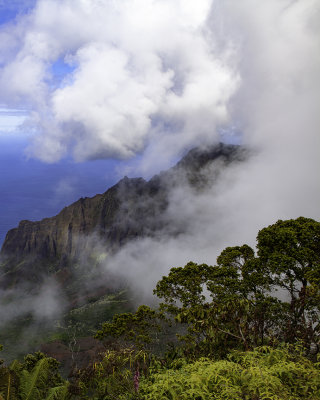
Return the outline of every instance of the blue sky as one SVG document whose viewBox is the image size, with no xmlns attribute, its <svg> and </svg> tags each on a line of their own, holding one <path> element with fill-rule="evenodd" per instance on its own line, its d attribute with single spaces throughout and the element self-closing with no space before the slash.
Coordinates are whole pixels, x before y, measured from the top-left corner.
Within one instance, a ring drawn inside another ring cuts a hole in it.
<svg viewBox="0 0 320 400">
<path fill-rule="evenodd" d="M 14 21 L 15 17 L 19 15 L 27 13 L 35 4 L 37 0 L 0 0 L 0 24 L 2 24 L 8 22 Z"/>
<path fill-rule="evenodd" d="M 238 77 L 226 62 L 229 55 L 223 51 L 215 58 L 212 53 L 212 49 L 204 30 L 213 0 L 201 0 L 195 5 L 190 1 L 151 1 L 141 0 L 118 2 L 109 1 L 41 0 L 21 9 L 16 3 L 18 12 L 13 24 L 7 23 L 2 26 L 1 36 L 2 69 L 0 73 L 0 103 L 29 110 L 28 127 L 34 133 L 27 154 L 46 162 L 56 162 L 70 154 L 77 161 L 112 158 L 129 160 L 144 153 L 144 160 L 140 167 L 142 174 L 165 167 L 191 146 L 219 141 L 219 128 L 229 125 L 227 104 L 238 85 Z M 155 166 L 155 154 L 160 152 L 162 157 Z"/>
<path fill-rule="evenodd" d="M 55 215 L 65 206 L 84 196 L 91 197 L 98 193 L 102 193 L 117 180 L 118 176 L 115 170 L 117 164 L 112 160 L 102 160 L 94 162 L 75 163 L 70 160 L 66 160 L 53 164 L 44 163 L 35 159 L 27 159 L 24 155 L 25 142 L 20 138 L 10 139 L 0 137 L 0 169 L 1 173 L 0 186 L 0 245 L 8 230 L 18 225 L 19 221 L 23 219 L 36 220 Z"/>
</svg>

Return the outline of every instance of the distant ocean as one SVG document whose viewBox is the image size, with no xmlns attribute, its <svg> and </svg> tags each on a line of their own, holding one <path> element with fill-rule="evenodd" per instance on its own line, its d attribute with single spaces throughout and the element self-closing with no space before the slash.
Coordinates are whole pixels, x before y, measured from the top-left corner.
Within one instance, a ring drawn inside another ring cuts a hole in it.
<svg viewBox="0 0 320 400">
<path fill-rule="evenodd" d="M 70 160 L 65 160 L 55 164 L 47 164 L 33 159 L 27 160 L 23 152 L 25 143 L 18 139 L 10 140 L 0 137 L 0 248 L 8 230 L 17 226 L 20 220 L 26 219 L 35 221 L 56 215 L 61 209 L 82 197 L 91 197 L 98 193 L 103 193 L 120 179 L 115 172 L 119 161 L 109 160 L 103 160 L 80 163 L 75 163 Z"/>
</svg>

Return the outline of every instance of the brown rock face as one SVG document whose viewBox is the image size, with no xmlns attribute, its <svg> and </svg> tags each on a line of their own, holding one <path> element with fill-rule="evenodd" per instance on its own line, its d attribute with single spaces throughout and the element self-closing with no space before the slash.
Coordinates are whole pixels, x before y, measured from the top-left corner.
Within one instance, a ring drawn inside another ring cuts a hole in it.
<svg viewBox="0 0 320 400">
<path fill-rule="evenodd" d="M 147 182 L 141 178 L 135 179 L 125 178 L 102 195 L 97 195 L 92 198 L 82 198 L 64 209 L 56 216 L 35 222 L 23 220 L 18 227 L 13 229 L 8 232 L 1 250 L 2 259 L 5 260 L 3 269 L 2 280 L 6 285 L 31 278 L 37 281 L 41 274 L 55 273 L 67 267 L 81 252 L 87 244 L 86 239 L 89 235 L 96 234 L 110 252 L 132 238 L 147 234 L 147 230 L 155 230 L 151 220 L 148 228 L 145 223 L 149 216 L 157 215 L 166 207 L 165 196 L 159 195 L 160 183 L 156 180 Z"/>
<path fill-rule="evenodd" d="M 206 182 L 202 170 L 207 164 L 218 160 L 227 163 L 243 158 L 243 154 L 237 146 L 221 144 L 205 150 L 193 149 L 174 167 L 167 171 L 155 176 L 148 182 L 141 178 L 132 179 L 124 178 L 104 193 L 90 198 L 82 198 L 62 210 L 57 216 L 34 222 L 25 220 L 20 222 L 19 226 L 9 231 L 1 250 L 2 268 L 0 279 L 4 285 L 10 285 L 23 280 L 38 280 L 39 273 L 46 274 L 55 273 L 67 266 L 76 258 L 86 244 L 85 238 L 92 234 L 96 234 L 109 250 L 113 251 L 131 239 L 153 234 L 163 228 L 169 223 L 163 216 L 168 203 L 168 193 L 171 187 L 178 185 L 183 181 L 187 181 L 196 187 Z"/>
<path fill-rule="evenodd" d="M 28 257 L 34 257 L 52 260 L 60 259 L 65 256 L 71 257 L 76 255 L 77 245 L 77 236 L 82 235 L 87 235 L 95 229 L 101 229 L 106 225 L 112 225 L 112 221 L 119 206 L 119 201 L 116 196 L 116 187 L 112 188 L 103 195 L 97 195 L 92 198 L 82 198 L 76 202 L 62 210 L 57 216 L 50 218 L 46 218 L 40 221 L 34 222 L 25 220 L 20 222 L 18 227 L 9 231 L 6 236 L 2 249 L 3 254 L 19 258 Z"/>
</svg>

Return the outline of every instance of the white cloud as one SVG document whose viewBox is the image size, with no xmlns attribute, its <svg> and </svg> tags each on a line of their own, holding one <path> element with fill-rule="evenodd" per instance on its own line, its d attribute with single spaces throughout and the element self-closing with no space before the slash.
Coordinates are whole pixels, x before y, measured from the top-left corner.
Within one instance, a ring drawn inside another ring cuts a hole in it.
<svg viewBox="0 0 320 400">
<path fill-rule="evenodd" d="M 1 32 L 1 36 L 10 38 L 10 45 L 1 45 L 7 54 L 0 72 L 1 101 L 8 103 L 30 103 L 34 110 L 33 123 L 39 136 L 30 150 L 36 157 L 51 162 L 59 159 L 68 151 L 72 152 L 76 160 L 113 157 L 128 158 L 142 152 L 151 141 L 169 149 L 173 156 L 186 147 L 202 142 L 210 142 L 218 138 L 216 127 L 228 121 L 227 103 L 239 84 L 237 74 L 225 64 L 225 53 L 215 54 L 212 41 L 207 34 L 207 20 L 212 0 L 202 0 L 198 2 L 175 0 L 140 0 L 116 2 L 111 1 L 39 0 L 33 12 L 14 25 L 5 26 Z M 50 82 L 50 65 L 60 58 L 75 66 L 58 88 Z"/>
<path fill-rule="evenodd" d="M 12 136 L 13 134 L 17 134 L 19 133 L 19 129 L 18 129 L 25 121 L 28 115 L 27 111 L 25 110 L 13 109 L 4 108 L 0 108 L 0 135 L 6 135 L 10 134 Z"/>
<path fill-rule="evenodd" d="M 44 324 L 47 321 L 52 321 L 60 317 L 65 310 L 65 301 L 64 296 L 57 282 L 53 279 L 47 278 L 48 279 L 41 284 L 37 293 L 30 293 L 30 288 L 19 287 L 19 289 L 7 289 L 6 291 L 0 290 L 1 298 L 0 317 L 1 315 L 0 326 L 2 329 L 6 323 L 11 322 L 28 314 L 32 314 L 35 322 Z"/>
</svg>

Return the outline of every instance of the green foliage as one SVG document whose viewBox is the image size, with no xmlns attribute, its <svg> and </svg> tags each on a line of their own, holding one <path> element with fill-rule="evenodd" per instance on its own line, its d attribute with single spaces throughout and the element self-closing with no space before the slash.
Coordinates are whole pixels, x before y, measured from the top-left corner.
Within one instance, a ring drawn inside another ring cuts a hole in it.
<svg viewBox="0 0 320 400">
<path fill-rule="evenodd" d="M 161 330 L 160 329 L 159 319 L 161 315 L 147 306 L 141 305 L 135 313 L 123 313 L 114 315 L 112 322 L 108 322 L 104 323 L 101 330 L 96 333 L 95 338 L 102 340 L 106 337 L 111 336 L 114 338 L 120 338 L 125 341 L 132 341 L 139 349 L 145 348 L 147 344 L 151 343 L 152 339 L 152 332 Z"/>
<path fill-rule="evenodd" d="M 47 358 L 42 358 L 44 359 L 39 360 L 33 369 L 29 372 L 28 370 L 24 369 L 20 372 L 19 376 L 20 380 L 20 397 L 24 400 L 39 399 L 43 398 L 43 388 L 47 388 L 46 387 L 48 376 L 49 364 Z"/>
<path fill-rule="evenodd" d="M 198 265 L 194 263 L 189 263 L 183 268 L 173 268 L 167 277 L 163 277 L 158 283 L 154 293 L 164 300 L 160 305 L 161 310 L 174 317 L 176 321 L 187 324 L 188 328 L 188 335 L 180 335 L 180 339 L 185 343 L 186 354 L 191 352 L 197 357 L 203 355 L 212 356 L 225 353 L 228 349 L 241 346 L 246 349 L 263 343 L 266 327 L 265 321 L 271 309 L 276 310 L 279 302 L 275 299 L 265 295 L 270 286 L 270 278 L 259 269 L 252 249 L 248 245 L 238 247 L 230 247 L 222 252 L 217 261 L 217 266 Z M 275 322 L 276 314 L 274 312 L 273 319 L 269 319 L 269 325 Z M 206 289 L 207 297 L 203 296 Z"/>
<path fill-rule="evenodd" d="M 71 396 L 69 392 L 69 383 L 67 382 L 66 381 L 63 385 L 52 388 L 49 389 L 47 397 L 46 396 L 45 400 L 66 400 L 71 399 Z"/>
<path fill-rule="evenodd" d="M 320 326 L 319 320 L 320 308 L 320 222 L 301 217 L 295 220 L 280 221 L 260 231 L 257 238 L 258 255 L 248 245 L 229 247 L 222 251 L 215 266 L 200 265 L 190 262 L 183 268 L 172 268 L 168 276 L 162 278 L 158 283 L 154 292 L 162 301 L 159 307 L 178 322 L 187 324 L 188 330 L 187 335 L 180 335 L 180 339 L 184 342 L 185 354 L 193 357 L 222 355 L 234 348 L 251 349 L 257 346 L 274 343 L 284 340 L 292 343 L 298 340 L 303 340 L 306 346 L 319 342 Z M 280 290 L 282 301 L 276 294 Z"/>
<path fill-rule="evenodd" d="M 162 308 L 174 314 L 179 312 L 180 305 L 185 308 L 199 305 L 204 303 L 205 299 L 203 292 L 203 287 L 210 278 L 212 272 L 212 268 L 205 264 L 199 265 L 190 261 L 185 267 L 172 268 L 168 276 L 164 276 L 158 283 L 154 292 L 159 298 L 163 298 L 165 302 L 162 304 Z"/>
<path fill-rule="evenodd" d="M 16 360 L 8 367 L 0 367 L 0 394 L 7 400 L 15 399 L 24 400 L 63 400 L 68 399 L 68 383 L 62 380 L 58 372 L 58 363 L 55 359 L 46 357 L 42 353 L 38 352 L 26 356 L 23 363 Z"/>
<path fill-rule="evenodd" d="M 295 220 L 280 221 L 261 230 L 257 237 L 257 253 L 247 245 L 228 247 L 220 253 L 215 266 L 190 262 L 184 267 L 172 268 L 169 274 L 159 281 L 154 292 L 161 300 L 158 311 L 144 305 L 135 311 L 114 315 L 111 322 L 105 322 L 95 337 L 104 341 L 112 339 L 112 347 L 102 356 L 101 360 L 78 371 L 70 383 L 62 380 L 58 372 L 58 362 L 38 352 L 25 357 L 23 362 L 14 361 L 8 368 L 0 361 L 0 400 L 62 400 L 66 399 L 125 400 L 212 400 L 315 400 L 320 398 L 320 362 L 316 355 L 319 349 L 320 331 L 320 222 L 301 217 Z M 104 303 L 95 301 L 69 313 L 73 328 L 96 309 L 102 310 Z M 170 325 L 180 341 L 178 346 L 174 345 L 166 354 L 159 352 L 156 358 L 154 343 L 158 341 L 165 343 L 165 330 Z"/>
<path fill-rule="evenodd" d="M 102 360 L 79 371 L 76 381 L 70 386 L 70 392 L 82 399 L 102 399 L 107 400 L 116 399 L 123 400 L 127 399 L 130 400 L 139 399 L 138 391 L 140 376 L 147 373 L 150 360 L 149 354 L 141 350 L 138 351 L 133 349 L 125 348 L 118 350 L 106 351 Z"/>
<path fill-rule="evenodd" d="M 142 380 L 140 388 L 140 394 L 144 400 L 205 400 L 209 399 L 224 400 L 315 400 L 320 397 L 320 370 L 318 364 L 313 364 L 298 352 L 292 352 L 289 348 L 275 349 L 268 347 L 261 347 L 249 352 L 234 352 L 225 360 L 214 361 L 203 358 L 191 364 L 185 364 L 179 369 L 164 369 Z"/>
<path fill-rule="evenodd" d="M 0 400 L 4 399 L 9 400 L 13 400 L 17 399 L 17 392 L 18 382 L 17 377 L 11 369 L 5 366 L 1 366 L 0 369 Z"/>
<path fill-rule="evenodd" d="M 111 320 L 114 314 L 126 311 L 131 311 L 132 307 L 128 299 L 126 291 L 122 291 L 102 296 L 97 299 L 91 298 L 90 302 L 82 305 L 69 311 L 64 317 L 64 321 L 61 321 L 61 325 L 64 326 L 64 337 L 66 344 L 68 341 L 67 337 L 70 329 L 72 332 L 77 326 L 80 336 L 92 335 L 100 326 L 102 321 Z"/>
<path fill-rule="evenodd" d="M 301 217 L 295 220 L 279 221 L 275 224 L 261 230 L 258 235 L 257 240 L 258 256 L 263 267 L 271 273 L 273 278 L 273 284 L 285 291 L 288 298 L 282 311 L 284 315 L 283 319 L 285 340 L 293 342 L 298 338 L 308 343 L 319 340 L 320 282 L 320 223 L 308 218 Z"/>
</svg>

